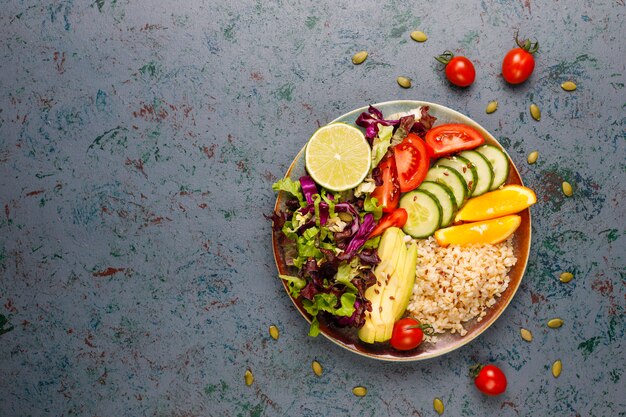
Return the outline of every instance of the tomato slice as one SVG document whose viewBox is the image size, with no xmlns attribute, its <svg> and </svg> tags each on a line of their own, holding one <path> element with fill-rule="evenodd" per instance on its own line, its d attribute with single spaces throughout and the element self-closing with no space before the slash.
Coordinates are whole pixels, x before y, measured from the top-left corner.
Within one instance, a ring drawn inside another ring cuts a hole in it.
<svg viewBox="0 0 626 417">
<path fill-rule="evenodd" d="M 432 157 L 439 157 L 475 148 L 483 144 L 485 140 L 481 133 L 475 129 L 467 125 L 461 124 L 444 124 L 439 126 L 434 127 L 426 133 L 425 142 Z"/>
<path fill-rule="evenodd" d="M 374 191 L 371 193 L 371 197 L 377 199 L 378 205 L 382 207 L 383 212 L 388 213 L 396 209 L 400 199 L 400 187 L 398 181 L 397 169 L 395 159 L 392 154 L 391 156 L 386 156 L 379 164 L 377 168 L 381 170 L 381 173 L 383 184 L 376 187 Z"/>
<path fill-rule="evenodd" d="M 398 174 L 398 179 L 401 192 L 407 192 L 416 188 L 422 183 L 428 172 L 430 160 L 426 146 L 423 140 L 417 135 L 413 133 L 409 133 L 407 137 L 399 144 L 394 147 L 394 156 L 396 163 Z"/>
<path fill-rule="evenodd" d="M 393 211 L 383 216 L 379 221 L 377 225 L 374 229 L 370 234 L 368 238 L 376 237 L 384 232 L 388 228 L 393 227 L 397 227 L 402 228 L 407 221 L 408 215 L 404 208 L 398 208 Z"/>
</svg>

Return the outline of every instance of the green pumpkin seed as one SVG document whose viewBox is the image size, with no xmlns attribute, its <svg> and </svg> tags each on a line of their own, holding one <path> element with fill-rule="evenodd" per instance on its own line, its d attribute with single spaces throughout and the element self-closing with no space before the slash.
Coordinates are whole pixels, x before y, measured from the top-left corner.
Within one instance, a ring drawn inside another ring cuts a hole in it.
<svg viewBox="0 0 626 417">
<path fill-rule="evenodd" d="M 522 339 L 528 342 L 531 342 L 533 338 L 532 333 L 528 330 L 524 328 L 522 328 L 521 327 L 520 332 Z"/>
<path fill-rule="evenodd" d="M 249 369 L 247 370 L 246 370 L 244 378 L 245 382 L 246 385 L 249 386 L 254 382 L 254 377 L 251 371 Z"/>
<path fill-rule="evenodd" d="M 562 89 L 569 92 L 572 91 L 576 90 L 577 86 L 574 82 L 571 81 L 567 81 L 561 84 Z"/>
<path fill-rule="evenodd" d="M 338 212 L 338 217 L 343 221 L 347 223 L 348 223 L 352 222 L 353 218 L 351 214 L 347 212 L 340 212 L 339 214 Z"/>
<path fill-rule="evenodd" d="M 398 85 L 399 85 L 403 88 L 407 88 L 407 89 L 411 87 L 411 81 L 409 78 L 401 76 L 398 76 L 396 82 L 397 80 Z"/>
<path fill-rule="evenodd" d="M 568 197 L 572 196 L 573 194 L 573 189 L 572 185 L 568 182 L 566 182 L 566 181 L 562 183 L 562 190 L 564 195 Z"/>
<path fill-rule="evenodd" d="M 323 372 L 323 369 L 321 365 L 318 361 L 315 360 L 313 361 L 311 366 L 313 371 L 316 376 L 321 376 Z"/>
<path fill-rule="evenodd" d="M 539 121 L 541 117 L 541 113 L 539 107 L 535 104 L 534 103 L 530 105 L 530 113 L 533 118 L 534 119 L 538 121 Z"/>
<path fill-rule="evenodd" d="M 562 319 L 558 318 L 556 318 L 549 320 L 547 324 L 548 326 L 549 327 L 555 329 L 555 328 L 559 328 L 563 325 L 564 321 Z"/>
<path fill-rule="evenodd" d="M 440 398 L 436 397 L 433 401 L 433 407 L 436 412 L 440 415 L 442 415 L 444 412 L 444 404 L 442 400 Z"/>
<path fill-rule="evenodd" d="M 570 282 L 573 278 L 574 276 L 572 273 L 568 272 L 565 272 L 561 273 L 559 278 L 561 282 L 566 283 Z"/>
<path fill-rule="evenodd" d="M 362 397 L 366 395 L 367 394 L 367 390 L 365 387 L 361 386 L 356 386 L 358 387 L 354 387 L 352 391 L 355 396 Z"/>
<path fill-rule="evenodd" d="M 494 100 L 489 102 L 486 108 L 486 113 L 489 114 L 493 113 L 497 110 L 498 104 L 498 102 Z"/>
<path fill-rule="evenodd" d="M 533 164 L 537 161 L 539 153 L 537 152 L 539 151 L 532 151 L 528 156 L 527 160 L 529 164 Z"/>
<path fill-rule="evenodd" d="M 271 325 L 269 328 L 269 333 L 271 337 L 275 340 L 278 340 L 279 338 L 280 333 L 278 328 L 274 325 Z"/>
<path fill-rule="evenodd" d="M 360 65 L 361 64 L 367 59 L 368 55 L 367 51 L 360 51 L 356 53 L 355 53 L 352 58 L 352 63 L 356 65 Z"/>
<path fill-rule="evenodd" d="M 424 32 L 417 30 L 412 32 L 411 33 L 410 35 L 413 40 L 417 42 L 424 42 L 428 39 L 427 35 Z"/>
<path fill-rule="evenodd" d="M 552 370 L 552 375 L 556 378 L 558 378 L 561 373 L 562 369 L 562 364 L 561 360 L 557 360 L 553 363 L 552 367 L 551 372 Z"/>
</svg>

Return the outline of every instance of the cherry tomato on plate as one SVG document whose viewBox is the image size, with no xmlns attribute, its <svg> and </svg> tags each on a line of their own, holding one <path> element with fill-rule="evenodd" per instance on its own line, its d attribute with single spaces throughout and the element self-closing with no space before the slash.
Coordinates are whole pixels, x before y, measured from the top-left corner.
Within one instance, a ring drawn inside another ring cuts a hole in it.
<svg viewBox="0 0 626 417">
<path fill-rule="evenodd" d="M 426 146 L 423 140 L 417 135 L 413 133 L 409 133 L 403 141 L 394 147 L 394 157 L 396 161 L 400 191 L 404 193 L 412 190 L 416 188 L 422 183 L 428 172 L 430 162 Z"/>
<path fill-rule="evenodd" d="M 401 350 L 402 351 L 414 349 L 422 343 L 425 332 L 430 333 L 432 330 L 432 326 L 425 324 L 421 324 L 415 319 L 411 317 L 406 317 L 395 322 L 390 342 L 391 346 L 397 350 Z"/>
<path fill-rule="evenodd" d="M 393 211 L 383 216 L 379 221 L 374 229 L 368 237 L 368 239 L 379 235 L 383 233 L 387 228 L 394 227 L 402 228 L 406 222 L 408 215 L 404 208 L 398 208 Z"/>
<path fill-rule="evenodd" d="M 492 396 L 500 395 L 506 390 L 507 384 L 507 380 L 505 375 L 501 369 L 494 365 L 488 364 L 490 365 L 478 365 L 471 368 L 471 374 L 474 378 L 474 382 L 477 388 L 483 393 Z"/>
<path fill-rule="evenodd" d="M 538 50 L 539 46 L 538 42 L 531 43 L 530 39 L 523 42 L 519 41 L 517 34 L 515 39 L 518 47 L 511 50 L 505 55 L 502 64 L 502 74 L 504 79 L 511 84 L 520 84 L 527 80 L 533 72 L 535 65 L 535 60 L 533 54 Z"/>
<path fill-rule="evenodd" d="M 377 186 L 371 194 L 371 198 L 376 198 L 379 206 L 382 206 L 383 212 L 388 213 L 392 212 L 397 208 L 400 198 L 400 188 L 398 180 L 398 176 L 395 159 L 392 154 L 389 154 L 384 157 L 375 169 L 380 170 L 380 174 L 382 181 L 382 185 Z"/>
<path fill-rule="evenodd" d="M 477 130 L 468 125 L 462 124 L 444 124 L 434 127 L 426 133 L 425 140 L 430 156 L 435 157 L 439 157 L 456 153 L 465 150 L 473 149 L 483 144 L 485 140 L 482 134 Z"/>
<path fill-rule="evenodd" d="M 438 61 L 445 65 L 445 70 L 446 78 L 453 84 L 460 87 L 468 87 L 475 81 L 476 72 L 473 63 L 467 58 L 463 56 L 455 56 L 451 51 L 445 51 L 444 53 L 434 58 Z"/>
</svg>

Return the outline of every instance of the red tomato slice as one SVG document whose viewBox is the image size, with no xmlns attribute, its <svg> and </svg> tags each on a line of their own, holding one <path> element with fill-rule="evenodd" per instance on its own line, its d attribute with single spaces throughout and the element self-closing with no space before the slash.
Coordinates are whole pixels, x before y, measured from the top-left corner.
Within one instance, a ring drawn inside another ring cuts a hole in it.
<svg viewBox="0 0 626 417">
<path fill-rule="evenodd" d="M 400 187 L 398 181 L 398 177 L 395 158 L 392 156 L 387 156 L 381 161 L 377 167 L 381 172 L 383 184 L 381 186 L 377 186 L 371 194 L 371 198 L 376 198 L 379 206 L 382 206 L 382 211 L 388 213 L 394 211 L 398 205 L 400 198 Z"/>
<path fill-rule="evenodd" d="M 376 226 L 367 239 L 381 235 L 387 228 L 392 227 L 397 227 L 402 228 L 407 221 L 408 215 L 404 208 L 397 208 L 397 209 L 381 218 Z"/>
<path fill-rule="evenodd" d="M 401 192 L 408 192 L 418 187 L 423 181 L 427 174 L 430 162 L 428 152 L 425 143 L 420 137 L 413 133 L 409 133 L 409 135 L 399 144 L 394 147 L 394 156 L 396 163 L 398 174 L 398 179 Z"/>
<path fill-rule="evenodd" d="M 475 129 L 467 125 L 461 124 L 446 124 L 434 127 L 426 133 L 425 142 L 432 157 L 439 157 L 475 148 L 483 144 L 485 140 L 481 133 Z"/>
</svg>

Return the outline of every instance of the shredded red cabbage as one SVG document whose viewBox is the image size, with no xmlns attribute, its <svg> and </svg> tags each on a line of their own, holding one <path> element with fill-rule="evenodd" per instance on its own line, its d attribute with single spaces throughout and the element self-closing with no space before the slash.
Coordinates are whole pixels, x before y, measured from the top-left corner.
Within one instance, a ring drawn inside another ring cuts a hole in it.
<svg viewBox="0 0 626 417">
<path fill-rule="evenodd" d="M 358 117 L 355 123 L 359 126 L 364 127 L 366 130 L 365 137 L 371 142 L 375 138 L 378 133 L 378 124 L 385 126 L 395 126 L 400 122 L 397 120 L 385 120 L 381 111 L 374 107 L 370 105 L 367 112 L 362 112 Z"/>
</svg>

